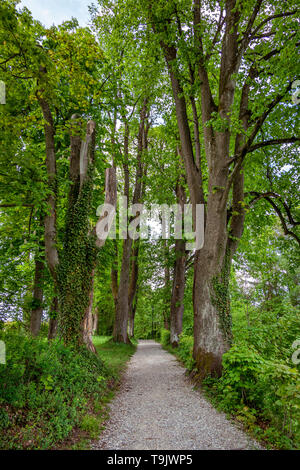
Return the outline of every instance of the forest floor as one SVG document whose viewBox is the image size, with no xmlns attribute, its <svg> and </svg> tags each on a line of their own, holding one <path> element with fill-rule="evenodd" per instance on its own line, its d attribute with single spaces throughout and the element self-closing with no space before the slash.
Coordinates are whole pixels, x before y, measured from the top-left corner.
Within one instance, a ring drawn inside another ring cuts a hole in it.
<svg viewBox="0 0 300 470">
<path fill-rule="evenodd" d="M 244 450 L 261 449 L 261 446 L 226 418 L 225 414 L 219 412 L 207 401 L 199 390 L 195 390 L 189 379 L 185 374 L 185 370 L 171 354 L 162 349 L 161 345 L 151 340 L 141 340 L 138 345 L 137 351 L 131 359 L 119 391 L 110 406 L 110 417 L 98 442 L 92 444 L 93 449 L 121 449 L 136 450 L 143 449 L 156 450 L 205 449 Z"/>
</svg>

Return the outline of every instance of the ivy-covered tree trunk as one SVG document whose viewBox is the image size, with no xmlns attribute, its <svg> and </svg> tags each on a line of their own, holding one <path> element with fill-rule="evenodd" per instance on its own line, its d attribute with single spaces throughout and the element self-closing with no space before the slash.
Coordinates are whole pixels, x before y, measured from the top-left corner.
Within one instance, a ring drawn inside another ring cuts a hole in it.
<svg viewBox="0 0 300 470">
<path fill-rule="evenodd" d="M 85 140 L 81 141 L 80 134 L 81 124 L 77 116 L 73 116 L 74 122 L 71 139 L 70 178 L 72 183 L 69 194 L 64 245 L 60 258 L 58 269 L 59 316 L 58 321 L 58 331 L 65 343 L 71 343 L 77 346 L 86 345 L 89 350 L 96 352 L 92 342 L 92 329 L 93 325 L 92 312 L 93 288 L 94 271 L 96 266 L 98 251 L 105 241 L 96 239 L 96 227 L 91 231 L 89 219 L 91 208 L 94 175 L 95 125 L 93 121 L 88 122 Z M 115 168 L 109 168 L 106 175 L 106 202 L 116 205 L 116 191 Z"/>
<path fill-rule="evenodd" d="M 96 351 L 92 342 L 92 330 L 91 311 L 93 296 L 93 286 L 94 270 L 96 266 L 98 249 L 94 232 L 90 230 L 89 218 L 91 207 L 94 173 L 95 123 L 92 121 L 88 122 L 85 140 L 81 140 L 80 133 L 81 123 L 76 114 L 73 118 L 73 125 L 71 139 L 70 177 L 72 184 L 69 192 L 64 245 L 60 258 L 58 273 L 59 312 L 58 331 L 65 343 L 72 343 L 78 346 L 85 344 L 92 353 Z"/>
<path fill-rule="evenodd" d="M 69 200 L 70 204 L 67 212 L 66 229 L 66 234 L 63 250 L 61 254 L 58 272 L 58 282 L 59 302 L 60 306 L 58 328 L 59 333 L 66 343 L 72 343 L 78 345 L 86 344 L 88 348 L 94 351 L 88 336 L 85 331 L 89 324 L 88 320 L 90 299 L 90 295 L 92 288 L 94 270 L 96 265 L 97 251 L 96 242 L 94 234 L 90 233 L 89 221 L 89 217 L 93 184 L 93 164 L 89 158 L 89 164 L 87 172 L 84 178 L 76 182 L 78 193 L 77 200 L 72 193 L 76 190 L 73 186 L 70 191 Z"/>
</svg>

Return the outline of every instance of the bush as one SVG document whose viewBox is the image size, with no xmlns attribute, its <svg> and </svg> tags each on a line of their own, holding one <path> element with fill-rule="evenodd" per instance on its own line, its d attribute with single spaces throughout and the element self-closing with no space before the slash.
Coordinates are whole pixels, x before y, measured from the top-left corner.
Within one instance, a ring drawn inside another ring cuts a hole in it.
<svg viewBox="0 0 300 470">
<path fill-rule="evenodd" d="M 12 321 L 8 322 L 5 322 L 3 328 L 5 332 L 10 333 L 8 332 L 15 333 L 21 333 L 25 331 L 24 327 L 22 323 L 18 321 Z"/>
<path fill-rule="evenodd" d="M 282 362 L 276 362 L 265 359 L 249 344 L 239 344 L 233 346 L 223 357 L 223 376 L 219 379 L 208 378 L 204 383 L 209 392 L 213 394 L 221 408 L 230 413 L 236 414 L 240 420 L 246 422 L 248 426 L 253 427 L 256 422 L 262 420 L 268 423 L 268 427 L 263 437 L 267 437 L 270 442 L 285 448 L 300 448 L 300 374 L 296 368 L 291 368 Z"/>
<path fill-rule="evenodd" d="M 160 333 L 160 339 L 161 343 L 163 346 L 167 346 L 170 345 L 170 331 L 163 328 Z"/>
<path fill-rule="evenodd" d="M 45 339 L 34 339 L 15 333 L 8 333 L 0 332 L 0 338 L 6 343 L 6 365 L 0 365 L 0 428 L 5 429 L 5 433 L 1 433 L 0 442 L 0 448 L 5 449 L 38 448 L 43 449 L 50 448 L 57 442 L 66 438 L 74 426 L 79 424 L 83 415 L 91 405 L 94 400 L 100 398 L 103 394 L 107 383 L 102 377 L 110 377 L 107 369 L 99 358 L 85 349 L 77 351 L 65 346 L 57 340 L 53 341 L 49 344 Z"/>
<path fill-rule="evenodd" d="M 98 421 L 95 416 L 93 416 L 88 414 L 84 416 L 80 425 L 80 428 L 84 431 L 88 432 L 89 433 L 91 438 L 95 439 L 98 437 L 99 433 L 99 425 Z"/>
<path fill-rule="evenodd" d="M 47 337 L 48 335 L 49 327 L 49 323 L 47 322 L 42 322 L 41 324 L 39 336 Z"/>
<path fill-rule="evenodd" d="M 194 366 L 195 366 L 195 362 L 193 358 L 193 345 L 194 343 L 193 336 L 182 334 L 180 336 L 179 342 L 179 346 L 177 351 L 177 355 L 183 362 L 189 371 L 193 370 Z"/>
<path fill-rule="evenodd" d="M 223 396 L 222 401 L 225 408 L 229 411 L 241 405 L 258 405 L 262 400 L 262 391 L 258 384 L 257 379 L 263 372 L 265 368 L 265 361 L 254 349 L 249 346 L 235 345 L 223 356 L 223 365 L 224 369 L 222 377 L 220 381 Z"/>
</svg>

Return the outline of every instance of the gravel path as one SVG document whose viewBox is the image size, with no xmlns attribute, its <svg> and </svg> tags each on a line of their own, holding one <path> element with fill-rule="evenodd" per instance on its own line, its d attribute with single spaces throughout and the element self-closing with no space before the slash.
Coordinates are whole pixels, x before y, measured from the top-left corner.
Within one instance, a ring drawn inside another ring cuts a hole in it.
<svg viewBox="0 0 300 470">
<path fill-rule="evenodd" d="M 125 449 L 132 450 L 147 449 L 151 450 L 234 449 L 256 449 L 261 447 L 249 437 L 229 421 L 224 414 L 215 410 L 199 391 L 195 391 L 185 374 L 185 370 L 177 361 L 174 356 L 163 350 L 161 346 L 153 341 L 144 340 L 139 342 L 136 354 L 131 359 L 120 390 L 111 404 L 110 418 L 104 431 L 94 449 Z"/>
</svg>

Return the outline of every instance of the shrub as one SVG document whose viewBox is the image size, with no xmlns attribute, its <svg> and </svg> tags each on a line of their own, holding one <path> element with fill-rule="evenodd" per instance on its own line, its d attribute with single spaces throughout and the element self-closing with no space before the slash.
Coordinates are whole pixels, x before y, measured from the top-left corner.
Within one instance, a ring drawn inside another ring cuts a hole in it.
<svg viewBox="0 0 300 470">
<path fill-rule="evenodd" d="M 178 357 L 183 361 L 188 370 L 192 370 L 195 366 L 195 362 L 193 358 L 193 345 L 194 343 L 193 336 L 182 334 L 180 335 L 179 346 L 177 352 Z"/>
<path fill-rule="evenodd" d="M 219 405 L 225 411 L 236 414 L 240 420 L 245 421 L 251 428 L 257 420 L 264 420 L 270 424 L 265 432 L 265 436 L 270 442 L 285 448 L 298 448 L 300 444 L 300 374 L 296 368 L 291 368 L 282 362 L 270 361 L 264 358 L 249 344 L 239 344 L 233 346 L 223 357 L 223 374 L 221 378 L 217 379 L 210 378 L 204 381 L 206 388 L 216 398 Z"/>
<path fill-rule="evenodd" d="M 161 343 L 163 346 L 167 346 L 170 345 L 170 331 L 163 328 L 160 333 L 160 339 Z"/>
<path fill-rule="evenodd" d="M 89 433 L 91 438 L 95 439 L 98 437 L 99 433 L 99 424 L 97 418 L 89 414 L 88 414 L 83 417 L 83 418 L 81 422 L 80 427 L 83 431 L 85 431 Z"/>
<path fill-rule="evenodd" d="M 228 411 L 247 405 L 251 406 L 258 405 L 262 400 L 262 390 L 258 383 L 257 378 L 263 373 L 265 362 L 259 354 L 250 346 L 234 345 L 223 357 L 223 374 L 218 383 L 222 396 L 222 403 L 224 408 Z"/>
<path fill-rule="evenodd" d="M 15 321 L 5 322 L 3 328 L 5 332 L 16 332 L 21 333 L 25 331 L 24 327 L 21 322 L 17 321 Z"/>
</svg>

